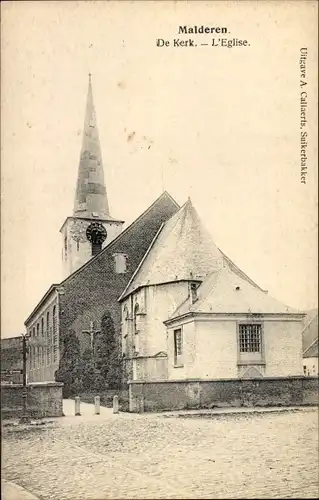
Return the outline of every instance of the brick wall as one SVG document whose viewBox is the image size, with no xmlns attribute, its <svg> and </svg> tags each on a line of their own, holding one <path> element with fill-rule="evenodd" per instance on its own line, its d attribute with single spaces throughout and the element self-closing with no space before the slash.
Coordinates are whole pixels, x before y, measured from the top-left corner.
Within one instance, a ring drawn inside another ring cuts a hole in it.
<svg viewBox="0 0 319 500">
<path fill-rule="evenodd" d="M 28 393 L 27 402 L 30 413 L 33 417 L 59 417 L 63 415 L 62 392 L 63 384 L 52 382 L 47 383 L 36 383 L 28 385 Z M 22 396 L 23 390 L 23 385 L 1 385 L 1 413 L 3 418 L 8 417 L 18 417 L 22 414 L 23 400 Z"/>
<path fill-rule="evenodd" d="M 1 370 L 5 370 L 22 369 L 22 345 L 21 336 L 17 337 L 7 338 L 1 339 Z"/>
<path fill-rule="evenodd" d="M 146 212 L 95 258 L 61 283 L 64 289 L 64 294 L 60 296 L 60 336 L 61 342 L 64 333 L 73 328 L 81 339 L 83 330 L 88 330 L 91 321 L 95 321 L 95 326 L 99 327 L 102 316 L 108 310 L 111 314 L 114 321 L 117 333 L 120 334 L 120 306 L 118 299 L 141 260 L 162 223 L 168 219 L 178 210 L 178 206 L 165 192 Z M 127 254 L 127 272 L 123 274 L 116 274 L 113 254 L 122 253 Z"/>
<path fill-rule="evenodd" d="M 289 406 L 300 405 L 315 405 L 319 403 L 318 390 L 318 377 L 280 377 L 274 378 L 252 379 L 195 380 L 152 382 L 129 382 L 129 407 L 131 412 L 174 410 L 219 407 Z"/>
</svg>

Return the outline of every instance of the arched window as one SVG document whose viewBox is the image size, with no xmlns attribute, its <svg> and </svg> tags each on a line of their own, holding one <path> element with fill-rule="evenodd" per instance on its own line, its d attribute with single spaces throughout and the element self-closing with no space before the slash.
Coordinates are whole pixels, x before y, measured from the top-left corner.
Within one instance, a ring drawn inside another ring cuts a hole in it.
<svg viewBox="0 0 319 500">
<path fill-rule="evenodd" d="M 54 306 L 53 309 L 53 362 L 57 362 L 58 352 L 58 344 L 57 325 L 57 317 L 56 306 Z"/>
<path fill-rule="evenodd" d="M 41 335 L 43 338 L 44 334 L 44 319 L 42 316 L 41 323 Z"/>
<path fill-rule="evenodd" d="M 36 328 L 36 335 L 38 338 L 39 334 L 39 330 L 40 326 L 39 323 L 37 323 Z"/>
</svg>

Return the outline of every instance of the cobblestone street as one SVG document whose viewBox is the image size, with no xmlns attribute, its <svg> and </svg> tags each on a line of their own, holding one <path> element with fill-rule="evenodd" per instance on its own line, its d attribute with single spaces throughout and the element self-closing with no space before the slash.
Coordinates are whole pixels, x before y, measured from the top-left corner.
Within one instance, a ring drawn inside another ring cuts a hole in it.
<svg viewBox="0 0 319 500">
<path fill-rule="evenodd" d="M 4 428 L 2 473 L 4 478 L 25 488 L 39 498 L 45 500 L 76 500 L 119 498 L 313 498 L 318 497 L 318 412 L 312 408 L 294 412 L 274 413 L 249 413 L 182 418 L 151 415 L 112 414 L 111 410 L 103 408 L 100 416 L 93 415 L 92 407 L 87 404 L 87 414 L 80 417 L 67 416 L 28 430 L 9 428 Z"/>
</svg>

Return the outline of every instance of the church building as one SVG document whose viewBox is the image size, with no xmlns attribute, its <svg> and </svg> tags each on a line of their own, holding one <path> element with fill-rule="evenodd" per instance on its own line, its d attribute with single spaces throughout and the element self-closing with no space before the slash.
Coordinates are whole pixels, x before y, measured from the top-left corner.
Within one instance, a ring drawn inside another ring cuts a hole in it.
<svg viewBox="0 0 319 500">
<path fill-rule="evenodd" d="M 189 198 L 176 214 L 162 224 L 139 265 L 119 299 L 122 309 L 122 351 L 128 367 L 127 377 L 133 381 L 156 381 L 227 379 L 302 376 L 302 322 L 304 315 L 272 298 L 232 262 L 216 245 L 202 223 Z"/>
<path fill-rule="evenodd" d="M 120 342 L 121 326 L 119 297 L 128 283 L 162 224 L 181 208 L 167 192 L 163 192 L 157 200 L 127 228 L 123 229 L 124 222 L 112 216 L 108 202 L 92 89 L 91 76 L 89 81 L 82 146 L 80 157 L 73 214 L 67 217 L 61 228 L 63 281 L 51 286 L 27 318 L 25 324 L 29 337 L 29 363 L 28 378 L 30 382 L 41 381 L 53 381 L 62 352 L 63 336 L 70 330 L 74 330 L 79 338 L 83 350 L 94 341 L 94 334 L 98 332 L 103 314 L 110 312 Z"/>
</svg>

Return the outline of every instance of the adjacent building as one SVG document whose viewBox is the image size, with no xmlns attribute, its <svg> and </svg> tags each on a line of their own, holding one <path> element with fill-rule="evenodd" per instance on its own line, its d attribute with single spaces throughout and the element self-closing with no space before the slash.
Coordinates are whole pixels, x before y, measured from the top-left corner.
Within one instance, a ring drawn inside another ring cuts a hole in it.
<svg viewBox="0 0 319 500">
<path fill-rule="evenodd" d="M 219 379 L 298 376 L 302 374 L 302 322 L 304 315 L 272 298 L 232 262 L 216 245 L 204 227 L 189 198 L 180 210 L 161 226 L 125 290 L 119 299 L 122 307 L 122 349 L 127 368 L 128 379 L 149 381 L 157 380 Z"/>
<path fill-rule="evenodd" d="M 16 337 L 4 338 L 1 339 L 1 383 L 22 383 L 22 337 L 20 336 L 14 336 Z"/>
</svg>

